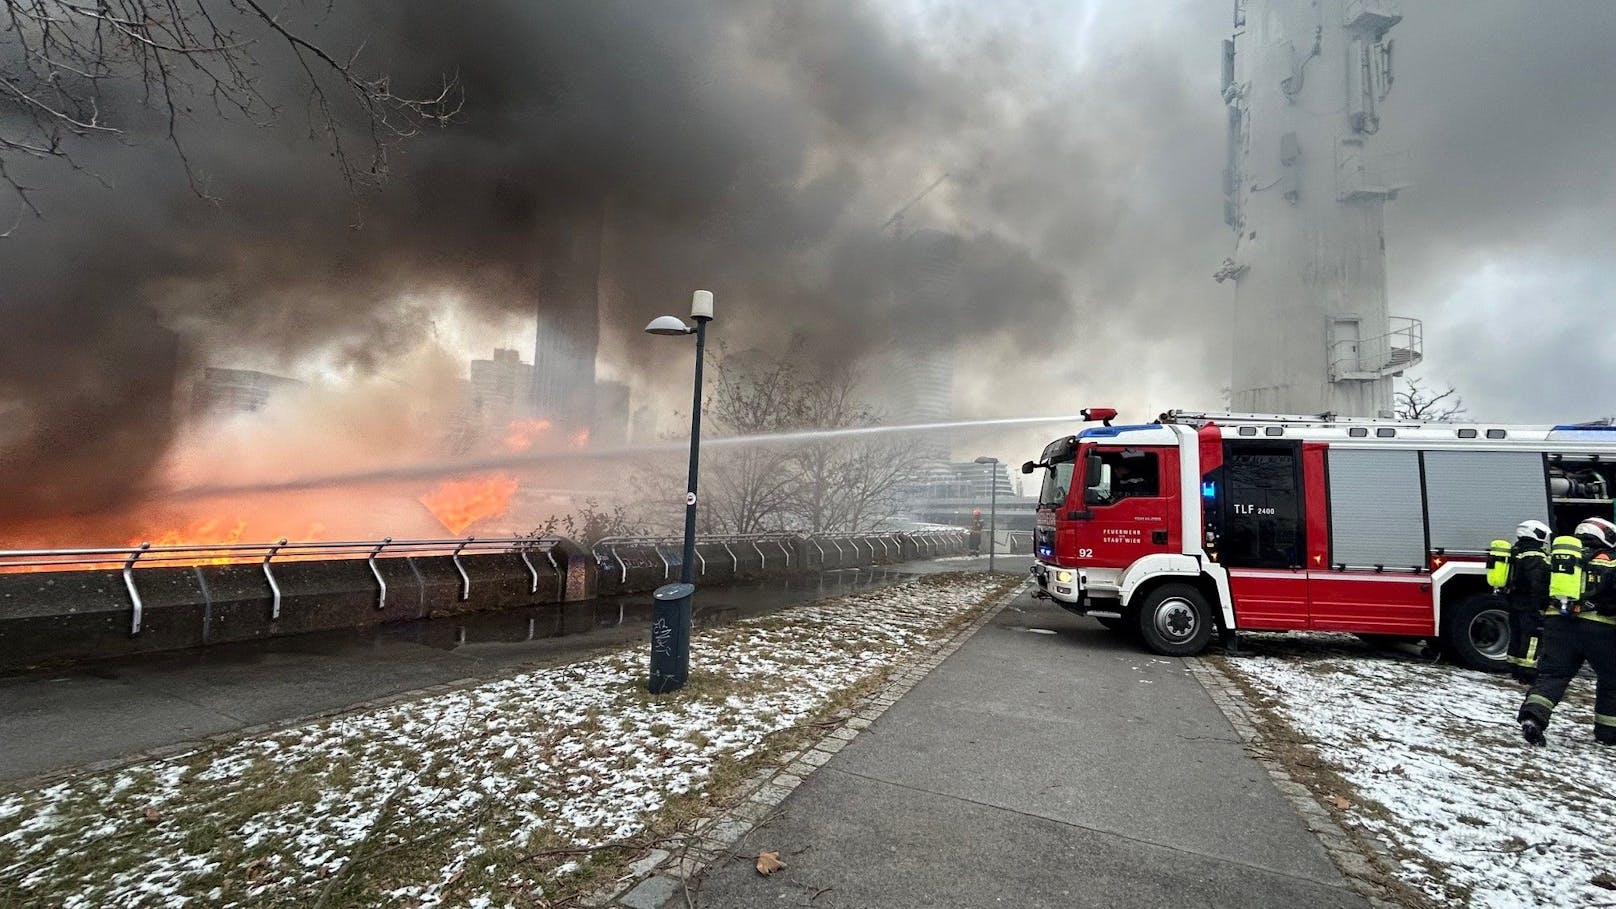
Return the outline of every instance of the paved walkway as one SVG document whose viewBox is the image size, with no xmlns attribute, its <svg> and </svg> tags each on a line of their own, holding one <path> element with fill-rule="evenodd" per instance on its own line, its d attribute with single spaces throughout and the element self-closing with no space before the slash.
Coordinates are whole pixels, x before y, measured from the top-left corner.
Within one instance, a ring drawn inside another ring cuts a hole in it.
<svg viewBox="0 0 1616 909">
<path fill-rule="evenodd" d="M 733 847 L 737 855 L 777 849 L 790 867 L 766 879 L 741 858 L 710 872 L 695 893 L 702 907 L 1074 907 L 1365 907 L 1264 771 L 1244 751 L 1233 729 L 1181 661 L 1152 657 L 1098 626 L 1023 595 L 795 790 L 775 815 Z M 682 893 L 668 907 L 685 907 Z"/>
</svg>

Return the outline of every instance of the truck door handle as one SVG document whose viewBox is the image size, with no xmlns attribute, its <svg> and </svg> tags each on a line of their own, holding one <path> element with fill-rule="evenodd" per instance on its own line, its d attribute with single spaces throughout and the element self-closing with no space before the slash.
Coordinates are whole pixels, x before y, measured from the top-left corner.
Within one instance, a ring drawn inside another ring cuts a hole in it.
<svg viewBox="0 0 1616 909">
<path fill-rule="evenodd" d="M 1067 520 L 1091 520 L 1093 516 L 1092 510 L 1082 510 L 1080 511 L 1070 511 L 1067 515 Z"/>
<path fill-rule="evenodd" d="M 1156 545 L 1164 545 L 1168 543 L 1168 532 L 1165 530 L 1156 530 L 1152 532 L 1152 543 Z"/>
</svg>

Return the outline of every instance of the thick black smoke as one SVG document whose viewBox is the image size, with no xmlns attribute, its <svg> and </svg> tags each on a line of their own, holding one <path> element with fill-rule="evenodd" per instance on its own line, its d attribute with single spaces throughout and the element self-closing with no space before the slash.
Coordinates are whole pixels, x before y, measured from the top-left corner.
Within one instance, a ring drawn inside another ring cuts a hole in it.
<svg viewBox="0 0 1616 909">
<path fill-rule="evenodd" d="M 8 328 L 0 345 L 0 405 L 6 412 L 0 518 L 103 507 L 142 493 L 176 426 L 172 393 L 189 365 L 245 352 L 289 363 L 314 351 L 361 368 L 378 368 L 428 329 L 397 307 L 402 296 L 446 288 L 493 312 L 529 312 L 547 296 L 546 276 L 566 273 L 576 233 L 599 233 L 611 256 L 601 270 L 636 316 L 677 307 L 694 286 L 710 287 L 724 303 L 727 324 L 803 327 L 827 359 L 856 358 L 904 331 L 904 308 L 889 306 L 898 245 L 883 223 L 889 210 L 950 164 L 943 142 L 970 127 L 988 90 L 971 56 L 925 52 L 880 16 L 875 3 L 497 2 L 457 4 L 412 0 L 367 6 L 321 25 L 318 40 L 337 51 L 364 42 L 366 59 L 387 70 L 400 93 L 431 94 L 446 72 L 457 76 L 466 103 L 458 123 L 393 149 L 390 180 L 375 194 L 350 195 L 298 102 L 307 88 L 291 60 L 260 54 L 266 91 L 290 103 L 272 128 L 198 118 L 181 132 L 187 153 L 219 204 L 199 200 L 155 129 L 129 147 L 87 147 L 80 158 L 113 187 L 51 175 L 62 191 L 38 197 L 47 215 L 1 245 Z M 965 227 L 967 280 L 994 286 L 996 325 L 1052 319 L 1062 301 L 1060 277 L 990 227 Z M 362 122 L 352 117 L 342 138 L 350 154 L 363 143 Z M 932 328 L 961 325 L 959 310 L 923 314 Z"/>
</svg>

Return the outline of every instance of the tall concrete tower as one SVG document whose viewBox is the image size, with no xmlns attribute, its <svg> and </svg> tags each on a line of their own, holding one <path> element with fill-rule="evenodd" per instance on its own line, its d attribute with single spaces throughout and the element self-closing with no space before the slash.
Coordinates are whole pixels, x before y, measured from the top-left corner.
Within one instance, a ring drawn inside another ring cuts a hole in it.
<svg viewBox="0 0 1616 909">
<path fill-rule="evenodd" d="M 553 421 L 561 429 L 569 432 L 589 426 L 595 415 L 596 366 L 599 338 L 602 221 L 597 217 L 578 217 L 551 226 L 543 232 L 539 244 L 539 295 L 532 381 L 531 403 L 535 416 Z"/>
<path fill-rule="evenodd" d="M 902 422 L 926 423 L 946 421 L 953 418 L 953 386 L 955 342 L 947 327 L 963 311 L 960 238 L 955 234 L 923 228 L 905 236 L 901 243 L 900 308 L 907 328 L 896 341 L 896 374 L 892 388 L 895 416 Z M 935 435 L 914 439 L 914 450 L 923 459 L 941 462 L 951 460 L 951 447 L 946 437 Z"/>
<path fill-rule="evenodd" d="M 1224 175 L 1225 219 L 1236 233 L 1235 249 L 1214 278 L 1236 281 L 1231 405 L 1238 411 L 1374 416 L 1393 408 L 1393 378 L 1422 358 L 1421 323 L 1388 313 L 1383 207 L 1402 188 L 1403 157 L 1378 147 L 1381 108 L 1393 85 L 1393 40 L 1387 34 L 1402 18 L 1397 0 L 1234 0 L 1234 37 L 1224 43 L 1223 93 L 1228 115 L 1228 167 Z"/>
</svg>

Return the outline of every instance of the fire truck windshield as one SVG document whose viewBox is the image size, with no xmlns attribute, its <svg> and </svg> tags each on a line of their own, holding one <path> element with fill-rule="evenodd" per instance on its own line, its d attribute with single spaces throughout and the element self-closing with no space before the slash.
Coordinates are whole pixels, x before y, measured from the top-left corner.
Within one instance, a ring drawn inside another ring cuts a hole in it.
<svg viewBox="0 0 1616 909">
<path fill-rule="evenodd" d="M 1047 466 L 1038 504 L 1039 509 L 1055 508 L 1065 503 L 1075 467 L 1075 461 L 1068 460 Z"/>
</svg>

